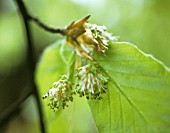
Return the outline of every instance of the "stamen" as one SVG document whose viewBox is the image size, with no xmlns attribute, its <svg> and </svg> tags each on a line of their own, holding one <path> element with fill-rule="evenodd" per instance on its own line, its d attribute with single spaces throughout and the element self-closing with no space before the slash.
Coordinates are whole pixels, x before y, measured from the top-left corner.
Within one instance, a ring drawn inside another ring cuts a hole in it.
<svg viewBox="0 0 170 133">
<path fill-rule="evenodd" d="M 107 88 L 108 81 L 108 77 L 103 73 L 99 70 L 100 68 L 95 66 L 87 65 L 85 66 L 84 66 L 78 69 L 76 73 L 77 77 L 77 83 L 76 88 L 77 94 L 78 92 L 80 96 L 84 96 L 85 95 L 87 99 L 91 98 L 92 99 L 101 99 L 101 97 L 100 95 L 105 92 L 106 92 Z M 84 71 L 85 70 L 87 71 Z"/>
<path fill-rule="evenodd" d="M 60 79 L 60 80 L 54 83 L 52 88 L 49 91 L 49 92 L 44 95 L 43 98 L 44 99 L 48 97 L 50 98 L 50 103 L 49 101 L 48 106 L 50 106 L 50 108 L 56 110 L 54 109 L 58 109 L 61 105 L 63 109 L 64 108 L 68 106 L 67 103 L 69 101 L 73 101 L 73 97 L 72 95 L 74 94 L 72 90 L 72 84 L 68 81 L 68 77 L 65 75 L 63 75 Z"/>
</svg>

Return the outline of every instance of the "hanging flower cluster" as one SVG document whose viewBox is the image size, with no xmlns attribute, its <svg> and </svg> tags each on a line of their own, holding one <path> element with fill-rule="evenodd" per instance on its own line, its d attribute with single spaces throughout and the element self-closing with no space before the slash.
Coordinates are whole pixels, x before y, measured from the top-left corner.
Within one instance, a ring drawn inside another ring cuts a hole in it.
<svg viewBox="0 0 170 133">
<path fill-rule="evenodd" d="M 78 69 L 77 68 L 76 77 L 78 82 L 76 88 L 76 92 L 79 93 L 80 97 L 85 96 L 86 96 L 87 99 L 102 99 L 101 94 L 106 92 L 107 88 L 108 81 L 108 77 L 103 73 L 101 71 L 98 67 L 95 67 L 91 65 L 88 65 L 81 67 Z"/>
<path fill-rule="evenodd" d="M 64 109 L 67 105 L 68 107 L 67 102 L 69 101 L 73 101 L 73 97 L 72 94 L 73 96 L 72 87 L 72 82 L 71 84 L 68 80 L 68 77 L 65 75 L 64 75 L 59 79 L 61 80 L 59 80 L 53 84 L 52 88 L 49 91 L 49 92 L 44 95 L 43 98 L 44 99 L 48 97 L 50 97 L 50 103 L 47 105 L 50 106 L 51 109 L 53 109 L 57 108 L 58 109 L 61 105 Z"/>
<path fill-rule="evenodd" d="M 105 73 L 101 71 L 99 67 L 95 64 L 91 65 L 86 65 L 79 68 L 76 71 L 75 77 L 76 81 L 76 86 L 74 90 L 73 88 L 74 84 L 68 81 L 68 77 L 65 75 L 62 76 L 58 81 L 54 83 L 52 87 L 43 97 L 43 99 L 47 98 L 48 96 L 50 99 L 50 101 L 48 105 L 50 108 L 55 110 L 56 108 L 58 109 L 61 105 L 64 109 L 67 105 L 68 107 L 67 102 L 72 101 L 73 101 L 73 95 L 77 93 L 78 93 L 80 97 L 85 96 L 86 96 L 87 99 L 102 99 L 102 98 L 101 94 L 106 93 L 109 79 Z"/>
</svg>

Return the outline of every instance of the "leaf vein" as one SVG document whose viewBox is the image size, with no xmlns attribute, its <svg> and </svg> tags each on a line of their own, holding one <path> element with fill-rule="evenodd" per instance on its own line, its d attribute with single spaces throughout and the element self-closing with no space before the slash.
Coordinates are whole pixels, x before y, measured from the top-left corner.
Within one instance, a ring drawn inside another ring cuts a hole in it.
<svg viewBox="0 0 170 133">
<path fill-rule="evenodd" d="M 123 113 L 122 102 L 121 97 L 119 92 L 120 107 L 120 111 L 121 123 L 121 129 L 122 133 L 124 132 L 123 117 Z"/>
<path fill-rule="evenodd" d="M 120 86 L 121 85 L 118 85 L 110 76 L 110 78 L 112 81 L 116 86 L 119 91 L 129 103 L 133 108 L 139 115 L 144 121 L 144 122 L 148 123 L 146 124 L 148 125 L 153 129 L 154 129 L 147 120 L 144 116 L 136 106 L 126 95 L 122 90 Z"/>
<path fill-rule="evenodd" d="M 111 133 L 111 113 L 109 113 L 109 133 Z M 111 112 L 111 104 L 110 100 L 111 102 L 110 97 L 110 93 L 108 93 L 109 97 L 108 102 L 109 100 L 109 109 Z"/>
</svg>

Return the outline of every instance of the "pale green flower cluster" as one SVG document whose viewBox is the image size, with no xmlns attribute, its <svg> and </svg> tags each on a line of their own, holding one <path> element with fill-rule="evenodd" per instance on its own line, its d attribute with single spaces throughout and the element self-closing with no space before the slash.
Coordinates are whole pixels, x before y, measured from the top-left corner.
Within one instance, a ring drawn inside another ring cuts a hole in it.
<svg viewBox="0 0 170 133">
<path fill-rule="evenodd" d="M 53 109 L 57 108 L 58 109 L 61 105 L 63 109 L 64 108 L 67 106 L 68 106 L 67 103 L 69 101 L 73 101 L 73 97 L 72 94 L 73 96 L 72 87 L 72 82 L 71 84 L 68 80 L 68 77 L 65 75 L 64 75 L 59 79 L 61 80 L 59 80 L 53 84 L 52 88 L 49 91 L 49 92 L 44 95 L 43 98 L 44 99 L 48 97 L 50 97 L 50 101 L 48 105 L 48 107 L 49 105 L 51 109 Z"/>
<path fill-rule="evenodd" d="M 102 98 L 101 94 L 106 93 L 107 89 L 108 81 L 109 80 L 107 76 L 100 70 L 100 68 L 95 65 L 85 65 L 76 70 L 75 79 L 76 79 L 75 84 L 72 83 L 68 81 L 68 77 L 65 75 L 62 76 L 58 81 L 54 83 L 52 87 L 43 97 L 43 99 L 47 98 L 48 96 L 50 99 L 50 101 L 48 105 L 52 109 L 57 109 L 61 106 L 62 108 L 66 108 L 64 107 L 68 106 L 66 102 L 73 101 L 73 95 L 77 93 L 78 93 L 80 97 L 85 96 L 86 96 L 87 99 L 102 99 Z M 75 89 L 72 88 L 75 87 Z"/>
<path fill-rule="evenodd" d="M 102 73 L 98 67 L 96 67 L 89 65 L 85 65 L 87 66 L 84 66 L 78 69 L 76 75 L 77 80 L 76 91 L 80 96 L 80 97 L 85 96 L 86 96 L 87 99 L 102 99 L 101 94 L 106 92 L 107 88 L 108 81 L 108 77 L 103 73 Z"/>
<path fill-rule="evenodd" d="M 118 41 L 118 37 L 116 36 L 112 36 L 112 34 L 108 32 L 106 27 L 104 26 L 99 26 L 95 24 L 87 23 L 85 24 L 86 28 L 87 29 L 88 29 L 92 32 L 93 38 L 97 41 L 98 51 L 101 51 L 102 53 L 106 53 L 105 52 L 108 48 L 110 42 L 114 41 Z"/>
</svg>

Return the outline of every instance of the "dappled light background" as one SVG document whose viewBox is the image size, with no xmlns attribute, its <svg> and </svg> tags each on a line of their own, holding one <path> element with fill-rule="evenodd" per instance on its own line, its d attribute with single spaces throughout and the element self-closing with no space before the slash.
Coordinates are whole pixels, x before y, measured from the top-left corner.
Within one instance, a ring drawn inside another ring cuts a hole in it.
<svg viewBox="0 0 170 133">
<path fill-rule="evenodd" d="M 170 34 L 170 1 L 162 0 L 163 1 L 157 0 L 24 0 L 25 3 L 30 13 L 36 16 L 47 25 L 58 28 L 63 28 L 74 20 L 77 20 L 91 14 L 90 23 L 94 23 L 107 26 L 108 30 L 115 35 L 120 37 L 120 41 L 130 42 L 138 46 L 143 51 L 152 55 L 163 62 L 166 65 L 170 67 L 170 52 L 169 54 L 170 44 L 169 40 Z M 26 48 L 23 24 L 19 14 L 18 13 L 14 0 L 1 0 L 0 3 L 0 116 L 4 114 L 22 93 L 21 93 L 24 88 L 29 90 L 29 84 L 27 78 L 28 75 L 25 63 L 26 55 Z M 69 112 L 69 108 L 65 112 L 51 113 L 50 115 L 51 124 L 50 128 L 54 128 L 49 130 L 52 133 L 57 132 L 62 133 L 66 132 L 65 119 L 71 116 L 75 118 L 71 118 L 70 125 L 72 128 L 70 132 L 85 133 L 93 133 L 97 132 L 89 109 L 85 99 L 81 100 L 79 99 L 70 107 L 74 107 L 75 112 L 65 113 Z M 0 132 L 3 131 L 6 133 L 36 133 L 40 132 L 38 125 L 38 117 L 34 98 L 30 96 L 27 100 L 23 102 L 9 121 L 4 124 L 0 128 Z M 41 56 L 41 54 L 45 47 L 53 43 L 59 39 L 63 38 L 61 35 L 53 34 L 47 32 L 40 28 L 35 24 L 31 22 L 31 27 L 33 34 L 34 47 L 36 52 L 35 54 L 37 59 Z M 76 113 L 73 116 L 72 113 Z"/>
</svg>

